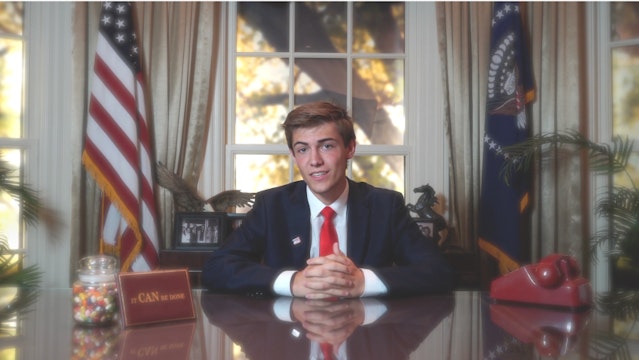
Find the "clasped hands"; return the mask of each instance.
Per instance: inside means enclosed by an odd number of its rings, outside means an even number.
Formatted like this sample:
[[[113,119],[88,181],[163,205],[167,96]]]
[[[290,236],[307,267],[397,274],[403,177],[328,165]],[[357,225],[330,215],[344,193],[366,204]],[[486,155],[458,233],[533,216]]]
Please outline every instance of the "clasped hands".
[[[363,294],[365,281],[363,272],[339,248],[337,243],[333,245],[333,253],[329,255],[307,259],[307,266],[294,274],[291,284],[291,290],[294,297],[304,297],[308,299],[351,298],[359,297]]]
[[[363,323],[365,315],[364,306],[360,299],[348,299],[336,301],[318,300],[297,299],[293,299],[291,311],[295,320],[299,321],[307,332],[307,338],[318,343],[330,343],[335,351],[344,343],[357,327]]]

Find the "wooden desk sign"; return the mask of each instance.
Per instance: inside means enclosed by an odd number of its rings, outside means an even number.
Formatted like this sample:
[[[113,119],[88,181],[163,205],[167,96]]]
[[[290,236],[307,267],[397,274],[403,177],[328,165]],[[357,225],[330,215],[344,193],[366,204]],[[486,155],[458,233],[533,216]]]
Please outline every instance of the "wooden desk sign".
[[[193,304],[191,288],[187,269],[176,269],[174,270],[160,270],[145,272],[135,272],[121,273],[116,276],[121,313],[122,325],[126,327],[164,322],[195,319],[195,312]]]

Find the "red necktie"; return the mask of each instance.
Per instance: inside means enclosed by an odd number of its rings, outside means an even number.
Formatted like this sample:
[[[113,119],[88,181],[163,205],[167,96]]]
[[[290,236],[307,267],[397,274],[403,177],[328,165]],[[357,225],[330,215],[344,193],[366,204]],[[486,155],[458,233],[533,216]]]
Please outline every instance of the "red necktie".
[[[328,255],[333,253],[333,244],[337,242],[337,234],[332,220],[336,213],[331,207],[327,206],[320,212],[324,219],[320,232],[320,240],[319,255],[322,256]]]
[[[331,344],[327,343],[321,343],[320,346],[322,352],[324,357],[324,360],[332,360],[334,359],[333,354],[333,347]]]
[[[337,242],[337,235],[335,227],[332,220],[336,213],[331,207],[327,206],[320,212],[324,219],[324,221],[320,230],[320,256],[325,256],[333,253],[333,244]],[[325,360],[333,360],[333,348],[331,344],[327,343],[321,343],[320,346],[322,352]]]

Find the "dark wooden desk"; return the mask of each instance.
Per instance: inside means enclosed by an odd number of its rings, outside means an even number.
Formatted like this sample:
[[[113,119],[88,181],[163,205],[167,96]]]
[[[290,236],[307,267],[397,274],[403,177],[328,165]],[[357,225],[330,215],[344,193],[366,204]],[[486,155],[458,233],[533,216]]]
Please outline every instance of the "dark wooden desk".
[[[590,312],[575,313],[527,307],[508,307],[499,309],[480,291],[459,291],[449,295],[390,299],[342,300],[328,303],[332,311],[314,311],[315,324],[325,315],[330,314],[332,324],[345,319],[360,319],[353,310],[364,309],[366,325],[341,328],[348,331],[331,333],[333,338],[347,334],[345,351],[351,359],[514,359],[535,359],[549,357],[562,359],[615,358],[639,359],[639,330],[636,313],[623,321],[593,308]],[[204,360],[265,359],[308,359],[307,355],[312,343],[308,341],[312,328],[287,318],[291,313],[292,298],[271,298],[267,299],[205,293],[194,289],[194,302],[197,319],[189,323],[162,324],[148,327],[121,329],[119,325],[103,328],[88,328],[75,325],[71,317],[71,289],[43,289],[30,311],[19,312],[18,322],[10,323],[17,335],[3,337],[3,349],[15,349],[16,359],[200,359]],[[636,310],[637,298],[635,293],[634,304]]]

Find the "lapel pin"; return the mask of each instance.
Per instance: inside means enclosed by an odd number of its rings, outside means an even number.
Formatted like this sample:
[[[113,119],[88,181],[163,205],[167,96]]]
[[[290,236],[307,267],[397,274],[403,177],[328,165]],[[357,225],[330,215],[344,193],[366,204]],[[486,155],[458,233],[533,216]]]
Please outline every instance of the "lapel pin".
[[[301,240],[299,236],[295,237],[295,238],[291,240],[292,245],[296,246],[297,245],[301,244]]]

